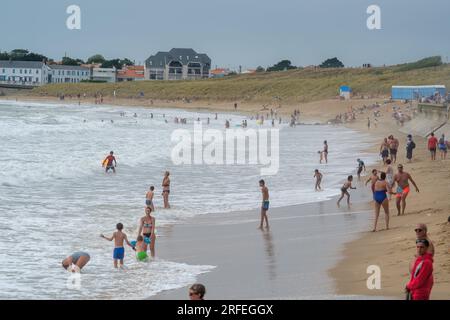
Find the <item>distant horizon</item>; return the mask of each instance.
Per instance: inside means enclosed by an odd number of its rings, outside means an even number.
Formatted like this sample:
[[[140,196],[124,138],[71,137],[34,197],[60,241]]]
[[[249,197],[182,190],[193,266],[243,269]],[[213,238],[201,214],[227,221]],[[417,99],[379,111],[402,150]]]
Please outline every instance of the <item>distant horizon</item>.
[[[450,23],[447,14],[450,10],[450,2],[445,0],[376,0],[326,0],[310,1],[282,0],[275,2],[252,0],[230,0],[225,3],[212,3],[207,0],[194,0],[190,2],[173,0],[170,5],[160,1],[132,0],[123,2],[76,0],[62,0],[55,3],[49,0],[36,1],[19,0],[2,4],[2,12],[6,13],[0,21],[0,29],[9,30],[9,36],[2,40],[0,52],[21,48],[43,54],[57,61],[66,55],[72,58],[85,59],[100,52],[106,59],[127,58],[141,65],[150,55],[173,48],[191,48],[198,52],[207,54],[212,60],[211,68],[220,67],[236,70],[255,69],[258,65],[267,68],[284,59],[290,60],[294,66],[318,65],[329,58],[337,57],[347,67],[359,67],[366,63],[374,66],[395,65],[440,55],[445,63],[450,55],[450,44],[447,40]],[[66,25],[68,17],[67,8],[74,3],[81,8],[81,30],[69,30]],[[367,26],[368,15],[367,10],[373,3],[380,7],[381,30],[370,30]]]

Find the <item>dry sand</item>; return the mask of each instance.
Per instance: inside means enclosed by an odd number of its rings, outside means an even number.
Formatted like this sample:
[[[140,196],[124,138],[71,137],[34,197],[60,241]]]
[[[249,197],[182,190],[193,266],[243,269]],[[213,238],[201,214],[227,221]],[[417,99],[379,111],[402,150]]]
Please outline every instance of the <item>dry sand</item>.
[[[450,158],[444,161],[439,160],[431,161],[427,146],[426,138],[414,137],[417,146],[414,151],[412,163],[407,163],[405,145],[406,136],[398,131],[398,127],[388,112],[384,112],[377,128],[367,129],[367,116],[354,123],[346,126],[362,131],[369,132],[379,138],[380,144],[383,138],[393,133],[399,139],[400,143],[397,163],[403,163],[405,171],[409,172],[419,187],[420,193],[416,193],[413,187],[407,201],[406,214],[398,217],[394,199],[390,203],[391,214],[390,231],[384,230],[384,213],[380,213],[379,227],[382,231],[374,233],[370,232],[362,234],[359,239],[347,244],[343,252],[343,258],[337,266],[329,272],[336,280],[337,292],[341,294],[353,294],[390,296],[403,299],[404,295],[403,290],[409,279],[409,263],[414,259],[415,249],[415,234],[414,230],[417,223],[427,223],[429,236],[434,243],[436,252],[434,259],[434,285],[430,299],[450,299],[450,223],[446,222],[450,214]],[[381,290],[368,290],[366,284],[367,275],[366,268],[370,265],[378,265],[381,269]],[[379,152],[379,145],[375,145],[372,151]],[[381,161],[377,168],[383,171],[383,165]]]

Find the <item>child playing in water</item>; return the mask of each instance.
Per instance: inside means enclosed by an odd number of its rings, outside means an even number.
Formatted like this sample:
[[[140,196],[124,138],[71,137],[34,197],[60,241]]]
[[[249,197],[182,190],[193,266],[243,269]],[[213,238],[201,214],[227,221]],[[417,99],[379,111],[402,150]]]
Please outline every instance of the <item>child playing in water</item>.
[[[130,242],[129,242],[126,234],[122,232],[123,227],[123,223],[118,223],[116,226],[117,231],[113,233],[112,237],[107,237],[102,234],[100,236],[105,239],[109,241],[115,240],[115,247],[113,252],[114,266],[116,269],[118,266],[118,261],[120,261],[120,266],[123,267],[123,262],[125,250],[123,245],[124,241],[131,247],[133,248],[133,247]]]
[[[138,261],[146,261],[148,257],[146,250],[146,245],[145,247],[144,239],[142,235],[139,235],[137,238],[136,246],[135,247],[136,253],[136,257]]]
[[[344,184],[341,189],[341,196],[338,201],[337,204],[339,206],[341,200],[343,199],[344,195],[347,195],[347,203],[349,207],[350,205],[350,195],[348,191],[346,190],[351,189],[356,189],[356,187],[352,187],[352,183],[353,177],[354,176],[350,175],[347,180]]]
[[[315,189],[317,191],[322,190],[321,186],[320,186],[323,175],[324,174],[320,173],[318,169],[315,169],[314,179],[315,178],[316,178],[316,182]]]

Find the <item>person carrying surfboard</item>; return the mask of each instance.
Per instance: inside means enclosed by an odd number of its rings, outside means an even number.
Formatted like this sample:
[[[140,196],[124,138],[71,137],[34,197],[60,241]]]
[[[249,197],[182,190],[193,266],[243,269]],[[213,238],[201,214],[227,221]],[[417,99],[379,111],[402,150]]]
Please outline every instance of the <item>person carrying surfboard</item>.
[[[114,173],[116,173],[115,168],[117,165],[117,163],[115,157],[112,155],[114,154],[112,150],[109,155],[109,156],[106,157],[103,162],[103,166],[107,167],[105,169],[106,174],[110,169],[112,169]],[[114,166],[113,164],[114,161]]]

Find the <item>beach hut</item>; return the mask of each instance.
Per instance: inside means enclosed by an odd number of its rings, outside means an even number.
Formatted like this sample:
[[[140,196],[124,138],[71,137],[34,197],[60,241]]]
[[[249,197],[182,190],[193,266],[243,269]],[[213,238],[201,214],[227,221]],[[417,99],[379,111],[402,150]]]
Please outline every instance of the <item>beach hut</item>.
[[[349,100],[351,97],[352,89],[348,86],[343,85],[343,86],[340,87],[340,97],[344,98],[345,100]]]
[[[391,96],[393,100],[418,100],[422,98],[425,98],[434,96],[438,93],[443,98],[446,94],[446,89],[445,85],[423,85],[421,86],[392,86]]]

